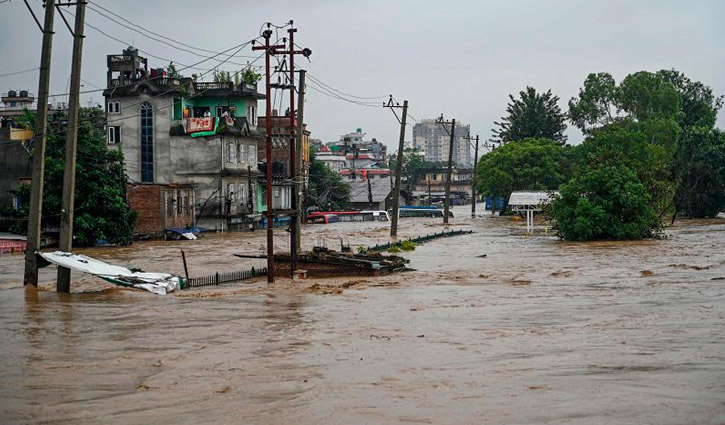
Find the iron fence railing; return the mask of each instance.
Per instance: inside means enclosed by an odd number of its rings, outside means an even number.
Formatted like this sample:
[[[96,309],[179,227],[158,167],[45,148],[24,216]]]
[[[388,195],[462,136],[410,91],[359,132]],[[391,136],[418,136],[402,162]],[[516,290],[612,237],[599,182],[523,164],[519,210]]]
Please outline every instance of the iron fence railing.
[[[395,242],[383,244],[382,245],[378,244],[367,248],[367,251],[373,252],[386,251],[394,246],[401,247],[404,242],[410,241],[416,244],[419,244],[427,242],[431,240],[448,237],[463,235],[468,234],[472,234],[473,230],[453,230],[451,231],[444,231],[439,233],[429,234],[406,240],[402,240]]]
[[[216,286],[224,284],[239,282],[261,276],[267,276],[267,268],[256,268],[252,267],[250,270],[246,270],[222,273],[217,272],[216,274],[199,277],[193,277],[183,282],[181,289],[209,286]]]

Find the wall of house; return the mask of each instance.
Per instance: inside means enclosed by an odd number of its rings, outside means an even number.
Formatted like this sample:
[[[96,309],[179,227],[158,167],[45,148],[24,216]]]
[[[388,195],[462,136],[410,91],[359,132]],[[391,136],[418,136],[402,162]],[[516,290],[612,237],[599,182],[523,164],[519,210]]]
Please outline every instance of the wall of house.
[[[162,220],[163,216],[162,197],[162,186],[151,184],[127,184],[127,195],[131,209],[139,213],[134,234],[150,234],[154,236],[161,236],[163,233],[163,225]]]
[[[13,207],[14,195],[8,191],[19,189],[20,184],[19,178],[31,177],[30,157],[19,141],[9,141],[9,128],[0,130],[0,207]]]
[[[108,145],[110,149],[117,149],[122,151],[124,155],[124,163],[129,182],[141,182],[141,149],[140,145],[141,121],[140,115],[142,102],[147,101],[153,106],[153,127],[154,183],[169,184],[168,174],[163,171],[163,164],[169,164],[171,153],[169,147],[169,131],[172,121],[173,99],[171,95],[153,97],[143,94],[136,97],[106,97],[106,102],[120,102],[120,114],[107,114],[107,126],[121,126],[121,143]]]

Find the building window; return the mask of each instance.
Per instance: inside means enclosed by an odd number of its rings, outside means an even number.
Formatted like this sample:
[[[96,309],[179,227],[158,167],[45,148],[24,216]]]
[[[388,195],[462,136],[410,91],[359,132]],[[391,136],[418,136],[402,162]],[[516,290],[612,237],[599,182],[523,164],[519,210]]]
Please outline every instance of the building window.
[[[258,125],[257,114],[257,107],[255,106],[248,106],[247,115],[250,125],[254,125],[254,126]]]
[[[174,217],[174,198],[172,194],[168,194],[170,195],[167,195],[167,215],[170,219]]]
[[[235,145],[232,141],[227,144],[227,162],[230,163],[235,163],[236,161],[236,150]]]
[[[246,201],[245,190],[245,184],[243,183],[239,183],[238,186],[237,192],[238,196],[237,198],[239,202],[239,203],[243,205]]]
[[[120,114],[121,111],[120,106],[120,102],[116,101],[112,102],[108,102],[107,105],[107,113],[110,114]]]
[[[109,126],[108,129],[108,144],[117,144],[121,142],[121,130],[120,126]]]
[[[187,190],[184,194],[183,198],[184,210],[184,215],[188,217],[189,215],[190,217],[190,195],[188,191]]]
[[[238,143],[238,154],[237,158],[239,163],[245,162],[246,158],[246,145],[242,143]]]
[[[227,186],[227,199],[233,202],[235,201],[235,194],[234,189],[235,191],[235,187],[234,183],[229,183]]]
[[[179,194],[177,197],[177,216],[181,216],[182,215],[183,207],[183,201],[182,197],[179,192]]]
[[[248,157],[247,162],[251,164],[256,164],[257,162],[257,146],[255,145],[249,145],[248,150]]]
[[[153,114],[152,105],[148,102],[143,102],[141,105],[141,112],[140,116],[141,120],[141,182],[153,182],[154,169],[153,152]]]

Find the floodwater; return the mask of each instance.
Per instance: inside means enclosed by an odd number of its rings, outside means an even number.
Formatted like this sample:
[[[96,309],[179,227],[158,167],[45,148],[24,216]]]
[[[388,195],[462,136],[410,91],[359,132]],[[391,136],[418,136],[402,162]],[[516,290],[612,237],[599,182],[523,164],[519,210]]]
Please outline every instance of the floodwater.
[[[451,228],[473,229],[475,234],[433,241],[405,254],[417,271],[390,276],[267,283],[263,281],[217,288],[189,290],[167,296],[116,288],[91,277],[74,274],[73,294],[53,293],[55,268],[44,269],[39,291],[21,288],[22,256],[0,256],[0,423],[96,423],[409,424],[559,424],[725,424],[725,219],[678,222],[663,240],[632,242],[565,243],[544,234],[525,239],[522,225],[503,218],[466,218],[466,210],[458,207]],[[83,249],[78,251],[115,263],[183,274],[179,249],[184,247],[192,276],[245,268],[265,262],[236,259],[231,252],[262,253],[265,233],[213,235],[196,241],[138,243],[128,248]],[[305,245],[350,243],[353,247],[387,241],[385,223],[341,223],[305,227]],[[406,237],[443,230],[439,220],[402,219],[400,234]],[[278,231],[277,243],[284,250],[286,233]]]

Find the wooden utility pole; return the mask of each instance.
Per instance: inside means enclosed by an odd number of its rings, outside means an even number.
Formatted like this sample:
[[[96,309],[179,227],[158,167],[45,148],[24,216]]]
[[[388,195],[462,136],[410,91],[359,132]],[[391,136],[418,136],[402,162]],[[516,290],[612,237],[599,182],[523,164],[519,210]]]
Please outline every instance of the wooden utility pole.
[[[28,285],[37,286],[38,280],[38,272],[37,261],[35,252],[40,249],[44,174],[44,165],[48,124],[48,106],[53,30],[55,0],[48,0],[45,5],[45,16],[44,20],[39,82],[35,136],[33,148],[31,194],[25,259],[24,284]]]
[[[399,214],[399,204],[402,169],[404,158],[404,140],[405,136],[408,101],[404,99],[402,117],[400,121],[401,126],[399,138],[398,155],[396,163],[395,182],[393,194],[393,209],[391,219],[391,226],[390,233],[391,237],[396,237]],[[401,106],[398,104],[393,104],[392,95],[387,104],[384,104],[383,107],[389,107],[394,113],[394,109]]]
[[[297,157],[298,171],[294,178],[294,195],[293,199],[296,212],[294,219],[296,223],[294,230],[295,249],[297,257],[301,252],[301,229],[302,201],[303,177],[302,168],[304,128],[303,124],[304,114],[305,79],[306,75],[306,70],[300,70],[300,76],[298,94],[298,104],[297,137],[295,142],[297,145],[296,153]]]
[[[455,119],[452,119],[451,124],[449,151],[448,161],[447,176],[445,184],[444,213],[444,224],[448,224],[448,220],[450,205],[450,188],[452,176],[453,153],[455,134]],[[442,125],[444,130],[447,123],[443,119],[442,114],[438,122]]]
[[[60,238],[60,250],[68,252],[72,251],[73,239],[74,200],[77,142],[79,119],[82,52],[84,33],[84,21],[86,1],[79,0],[76,5],[75,21],[73,35],[73,45],[71,78],[68,117],[68,129],[66,134],[64,180],[63,184]],[[57,282],[57,292],[70,292],[71,270],[64,267],[58,267]]]

